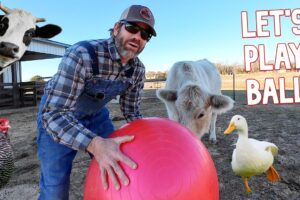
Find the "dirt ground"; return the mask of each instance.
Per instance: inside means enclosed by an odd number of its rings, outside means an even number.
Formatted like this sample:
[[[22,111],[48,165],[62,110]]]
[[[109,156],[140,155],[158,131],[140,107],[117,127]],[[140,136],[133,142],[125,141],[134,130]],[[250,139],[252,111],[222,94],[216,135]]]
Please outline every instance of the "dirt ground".
[[[218,143],[214,145],[208,143],[208,139],[207,135],[201,139],[210,152],[215,163],[219,180],[220,192],[220,200],[293,200],[300,199],[300,109],[300,105],[284,105],[250,106],[244,105],[241,94],[237,94],[237,100],[234,109],[227,113],[219,116],[217,122],[217,131]],[[36,107],[25,107],[27,108],[0,110],[0,116],[9,118],[11,122],[11,126],[10,135],[15,157],[15,168],[14,173],[8,185],[0,191],[0,200],[26,200],[37,199],[38,189],[39,169],[39,165],[36,154],[36,146],[35,142],[36,128],[35,120],[37,109]],[[234,114],[241,114],[247,119],[249,127],[249,136],[261,140],[265,140],[275,143],[279,148],[279,155],[275,158],[274,165],[282,178],[281,182],[275,183],[269,183],[266,178],[265,174],[251,178],[249,184],[253,192],[250,195],[245,192],[242,179],[233,173],[231,167],[231,157],[234,146],[233,145],[237,139],[237,135],[224,136],[223,133],[227,126],[231,118]],[[70,199],[75,200],[82,199],[84,187],[85,176],[90,160],[88,155],[80,151],[75,159],[71,179]],[[154,90],[146,90],[143,99],[142,110],[145,117],[167,117],[164,105],[155,97]],[[117,128],[125,123],[120,114],[119,109],[117,104],[110,104],[112,118],[116,119],[115,124]]]

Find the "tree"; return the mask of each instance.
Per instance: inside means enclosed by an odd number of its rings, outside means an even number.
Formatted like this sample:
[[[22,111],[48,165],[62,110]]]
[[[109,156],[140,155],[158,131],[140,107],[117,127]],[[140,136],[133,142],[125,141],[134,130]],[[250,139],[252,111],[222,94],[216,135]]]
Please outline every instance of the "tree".
[[[35,81],[44,82],[43,78],[41,77],[43,76],[37,75],[33,75],[35,76],[31,77],[30,81]]]
[[[155,79],[156,72],[152,71],[148,71],[147,73],[146,71],[146,78],[149,79]]]
[[[164,70],[163,72],[159,71],[156,73],[156,79],[166,79],[167,75],[167,74]]]

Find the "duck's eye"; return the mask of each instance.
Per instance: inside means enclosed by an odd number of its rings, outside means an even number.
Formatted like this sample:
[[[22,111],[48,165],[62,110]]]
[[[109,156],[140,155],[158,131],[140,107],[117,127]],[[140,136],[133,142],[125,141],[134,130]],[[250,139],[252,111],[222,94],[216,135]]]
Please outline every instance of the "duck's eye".
[[[237,119],[240,120],[240,118]]]

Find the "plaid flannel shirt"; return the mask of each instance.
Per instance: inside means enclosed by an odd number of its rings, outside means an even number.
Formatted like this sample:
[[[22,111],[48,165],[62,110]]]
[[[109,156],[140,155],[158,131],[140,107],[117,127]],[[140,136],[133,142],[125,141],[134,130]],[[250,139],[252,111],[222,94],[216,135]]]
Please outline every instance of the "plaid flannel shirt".
[[[76,44],[68,48],[61,61],[57,72],[47,84],[45,91],[48,95],[43,111],[42,120],[47,132],[51,134],[55,141],[59,142],[76,150],[85,150],[96,134],[83,126],[76,118],[73,113],[75,104],[77,99],[84,90],[85,82],[93,77],[91,59],[87,50],[83,47]],[[129,87],[124,95],[120,96],[120,107],[126,120],[131,121],[136,119],[143,118],[140,112],[141,94],[144,86],[145,74],[145,68],[143,64],[137,57],[131,60],[123,67],[121,63],[120,56],[117,51],[113,39],[111,38],[104,40],[95,40],[89,41],[94,47],[98,56],[99,64],[99,77],[109,80],[115,80],[126,77],[124,71],[130,68],[134,68],[132,79],[132,85]]]

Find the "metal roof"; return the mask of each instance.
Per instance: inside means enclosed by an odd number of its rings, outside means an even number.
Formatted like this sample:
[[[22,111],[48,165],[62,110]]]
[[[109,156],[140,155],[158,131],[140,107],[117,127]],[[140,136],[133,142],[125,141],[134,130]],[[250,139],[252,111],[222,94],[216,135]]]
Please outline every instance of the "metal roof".
[[[66,48],[68,48],[70,45],[63,43],[41,38],[33,38],[27,50],[23,56],[20,61],[29,61],[45,59],[54,58],[58,58],[63,56],[65,52]]]

